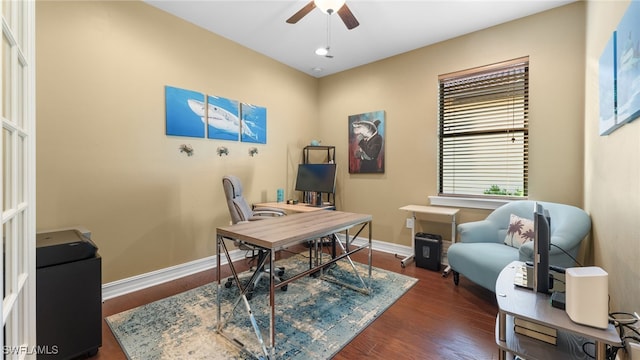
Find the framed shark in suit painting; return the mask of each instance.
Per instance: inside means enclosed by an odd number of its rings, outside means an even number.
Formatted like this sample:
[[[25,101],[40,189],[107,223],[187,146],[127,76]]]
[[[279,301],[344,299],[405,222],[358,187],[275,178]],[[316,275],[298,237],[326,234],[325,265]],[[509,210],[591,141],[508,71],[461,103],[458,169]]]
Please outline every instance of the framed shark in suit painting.
[[[375,111],[361,114],[353,115],[348,116],[349,128],[349,173],[384,173],[384,135],[385,111]]]

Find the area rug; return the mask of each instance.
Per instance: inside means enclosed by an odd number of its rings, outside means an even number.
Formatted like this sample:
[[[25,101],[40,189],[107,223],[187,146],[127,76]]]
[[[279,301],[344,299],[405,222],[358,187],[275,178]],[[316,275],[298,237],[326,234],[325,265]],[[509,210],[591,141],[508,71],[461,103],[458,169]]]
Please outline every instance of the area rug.
[[[309,276],[303,277],[289,284],[287,291],[276,290],[276,343],[275,358],[280,359],[328,359],[334,355],[397,300],[416,283],[417,279],[374,267],[372,271],[370,295],[366,295],[332,282]],[[217,311],[216,301],[217,283],[211,283],[183,293],[110,316],[106,320],[116,338],[129,359],[241,359],[250,358],[222,336],[216,333]],[[261,354],[261,349],[248,319],[245,305],[241,302],[227,322],[224,332],[243,344],[246,350]],[[257,322],[260,326],[265,343],[269,343],[268,281],[262,280],[256,289],[250,303]],[[328,270],[328,275],[358,287],[359,281],[348,261],[342,260]],[[308,268],[308,258],[298,255],[277,262],[277,266],[285,266],[287,275]],[[233,302],[240,293],[236,286],[221,289],[223,316],[231,311]],[[367,267],[355,262],[359,274],[367,281]]]

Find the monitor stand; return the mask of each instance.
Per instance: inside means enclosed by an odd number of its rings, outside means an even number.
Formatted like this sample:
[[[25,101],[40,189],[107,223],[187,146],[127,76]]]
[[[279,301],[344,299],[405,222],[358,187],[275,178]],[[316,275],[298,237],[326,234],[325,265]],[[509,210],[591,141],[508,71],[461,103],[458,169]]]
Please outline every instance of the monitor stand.
[[[322,201],[322,193],[320,192],[315,192],[314,195],[316,196],[312,197],[313,202],[311,206],[315,206],[319,207],[323,206]]]
[[[533,290],[534,269],[531,262],[522,263],[517,269],[516,267],[516,273],[514,279],[514,285]],[[564,283],[564,269],[554,266],[550,266],[549,281],[549,289],[553,292],[564,292],[565,288]]]

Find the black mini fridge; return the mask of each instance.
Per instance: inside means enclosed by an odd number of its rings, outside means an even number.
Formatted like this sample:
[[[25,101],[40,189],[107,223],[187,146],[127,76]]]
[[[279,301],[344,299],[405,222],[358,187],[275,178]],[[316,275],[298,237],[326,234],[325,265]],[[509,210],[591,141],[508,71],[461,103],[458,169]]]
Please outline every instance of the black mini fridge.
[[[86,234],[74,229],[36,234],[36,330],[38,347],[48,351],[37,354],[37,359],[67,359],[94,356],[102,344],[102,309],[101,276],[101,258],[97,252],[97,248]]]

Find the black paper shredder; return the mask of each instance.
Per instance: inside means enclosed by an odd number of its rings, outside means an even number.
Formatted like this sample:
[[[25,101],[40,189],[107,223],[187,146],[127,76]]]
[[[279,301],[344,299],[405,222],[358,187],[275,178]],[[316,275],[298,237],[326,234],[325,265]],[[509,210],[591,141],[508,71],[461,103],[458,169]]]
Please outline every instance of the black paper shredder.
[[[441,264],[442,244],[442,238],[440,235],[424,233],[420,232],[415,234],[415,258],[416,266],[439,272]]]

